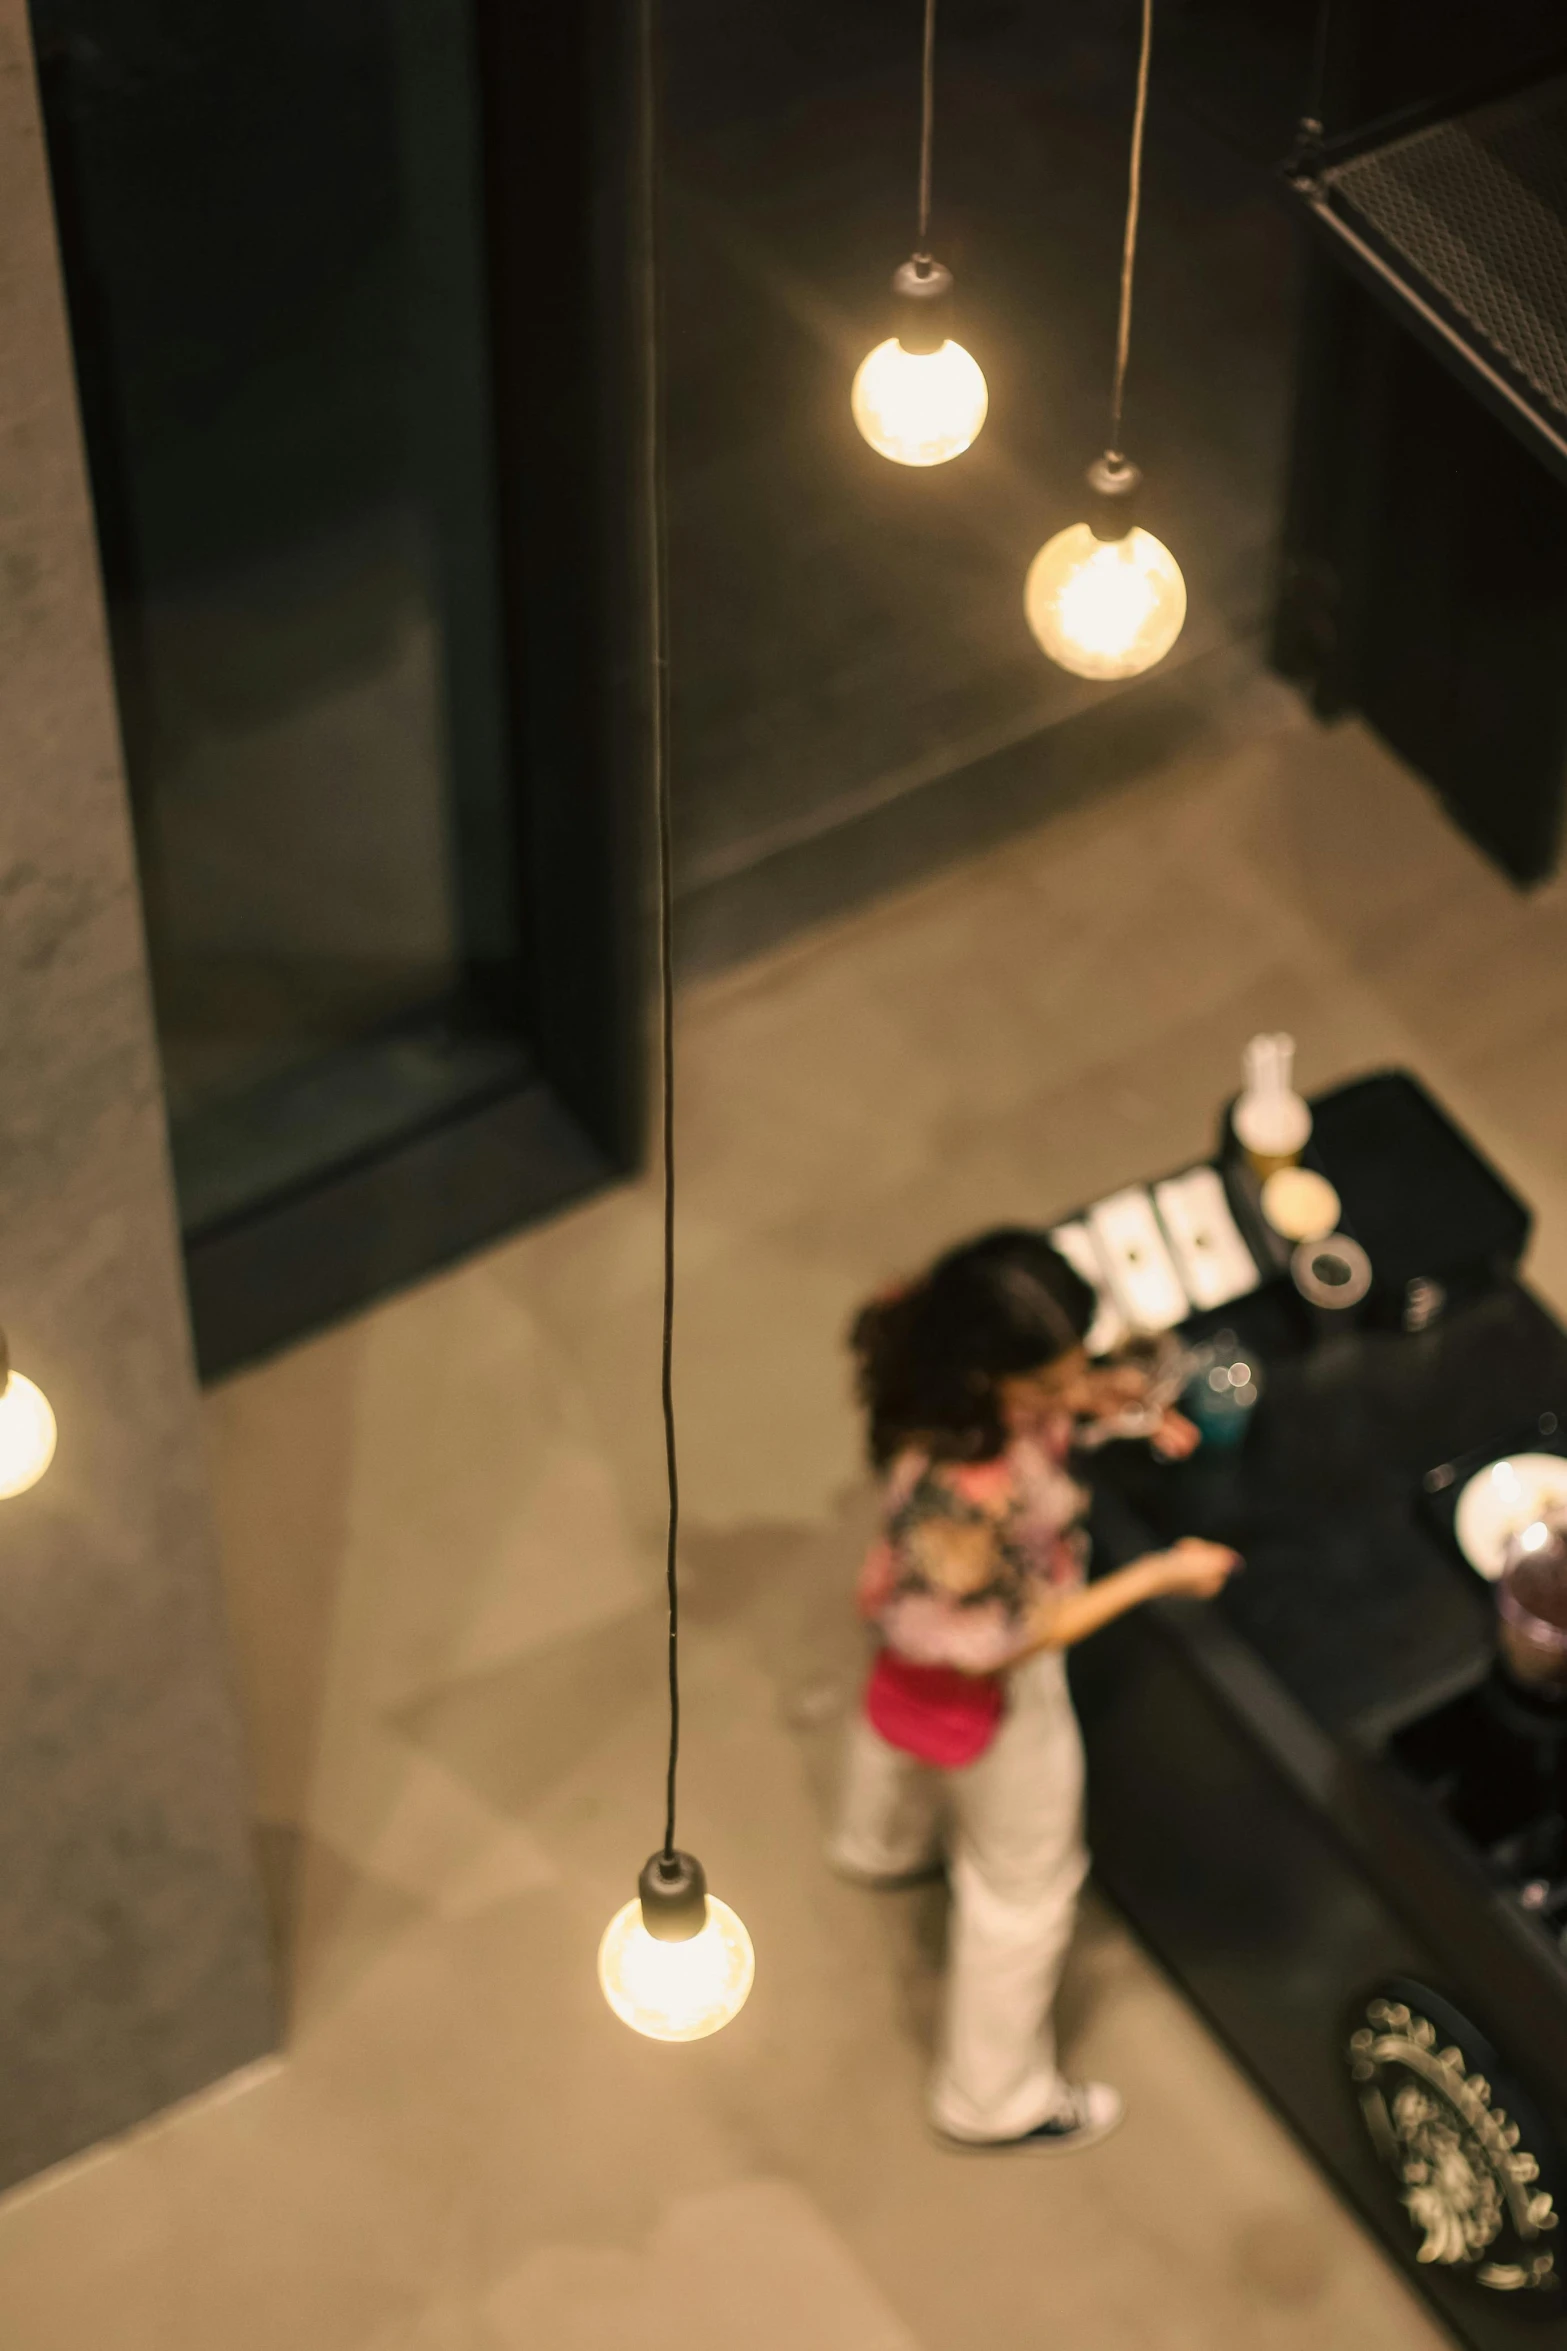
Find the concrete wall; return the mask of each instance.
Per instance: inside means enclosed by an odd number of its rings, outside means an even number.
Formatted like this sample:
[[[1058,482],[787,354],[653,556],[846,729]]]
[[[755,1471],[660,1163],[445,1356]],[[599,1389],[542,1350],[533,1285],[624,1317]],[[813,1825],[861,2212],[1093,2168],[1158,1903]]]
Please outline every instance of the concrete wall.
[[[244,1775],[230,1693],[125,798],[24,0],[0,0],[0,1312],[17,1362],[52,1398],[61,1428],[56,1462],[32,1493],[0,1504],[0,2185],[18,2179],[212,2080],[270,2046],[274,2030],[266,1936],[256,1888]]]

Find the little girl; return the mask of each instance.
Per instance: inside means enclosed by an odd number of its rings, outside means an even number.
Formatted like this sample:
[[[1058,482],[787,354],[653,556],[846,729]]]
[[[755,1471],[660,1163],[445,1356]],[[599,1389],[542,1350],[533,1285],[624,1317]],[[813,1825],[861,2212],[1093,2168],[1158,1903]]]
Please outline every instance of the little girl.
[[[851,1332],[874,1463],[883,1476],[882,1531],[862,1571],[860,1607],[881,1638],[862,1710],[851,1731],[841,1812],[830,1855],[843,1874],[875,1886],[903,1884],[936,1868],[945,1847],[954,1903],[942,2044],[930,2100],[937,2134],[963,2147],[1057,2149],[1092,2144],[1120,2121],[1122,2099],[1105,2083],[1067,2083],[1057,2068],[1050,2013],[1088,1861],[1082,1834],[1083,1757],[1062,1652],[1154,1595],[1214,1596],[1241,1561],[1231,1550],[1191,1538],[1086,1584],[1085,1491],[1069,1473],[1073,1437],[1136,1430],[1171,1458],[1191,1451],[1198,1432],[1176,1412],[1137,1414],[1147,1383],[1138,1370],[1091,1365],[1083,1341],[1096,1307],[1092,1291],[1039,1233],[1005,1228],[951,1250],[921,1279],[864,1307]]]

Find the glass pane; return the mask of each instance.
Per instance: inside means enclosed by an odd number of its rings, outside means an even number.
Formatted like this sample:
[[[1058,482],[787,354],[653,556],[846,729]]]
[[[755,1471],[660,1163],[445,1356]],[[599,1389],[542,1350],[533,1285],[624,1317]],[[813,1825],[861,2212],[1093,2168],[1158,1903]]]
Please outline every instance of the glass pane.
[[[36,29],[109,599],[182,1208],[188,1229],[203,1229],[516,1075],[515,932],[490,505],[477,126],[465,13],[452,0],[277,0],[217,11],[196,0],[35,0]]]

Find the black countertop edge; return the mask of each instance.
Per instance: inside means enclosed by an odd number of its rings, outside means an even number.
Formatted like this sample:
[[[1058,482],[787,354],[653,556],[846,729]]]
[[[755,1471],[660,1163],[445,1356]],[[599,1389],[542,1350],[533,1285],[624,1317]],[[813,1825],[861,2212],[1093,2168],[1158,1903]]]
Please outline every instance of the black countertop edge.
[[[1554,1934],[1525,1910],[1515,1891],[1496,1879],[1479,1853],[1416,1782],[1358,1737],[1324,1731],[1239,1635],[1202,1602],[1152,1602],[1144,1612],[1154,1637],[1170,1647],[1244,1732],[1264,1763],[1300,1798],[1426,1942],[1502,2042],[1530,2042],[1567,2123],[1567,1957]],[[1433,1705],[1473,1684],[1471,1676],[1452,1690],[1430,1693]]]

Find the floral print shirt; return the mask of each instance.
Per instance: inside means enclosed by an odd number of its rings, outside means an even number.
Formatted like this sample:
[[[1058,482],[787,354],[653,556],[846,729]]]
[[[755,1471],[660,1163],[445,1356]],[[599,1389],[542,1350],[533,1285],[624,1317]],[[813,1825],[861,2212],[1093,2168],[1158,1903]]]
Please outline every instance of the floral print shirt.
[[[1002,1456],[976,1464],[936,1461],[917,1449],[906,1450],[891,1465],[884,1484],[882,1533],[864,1563],[859,1595],[861,1613],[877,1627],[886,1646],[912,1664],[955,1666],[968,1673],[1002,1672],[1038,1641],[1038,1603],[1052,1592],[1076,1589],[1083,1581],[1087,1544],[1081,1521],[1089,1495],[1066,1471],[1073,1423],[1061,1414],[1012,1439]]]

